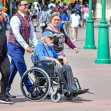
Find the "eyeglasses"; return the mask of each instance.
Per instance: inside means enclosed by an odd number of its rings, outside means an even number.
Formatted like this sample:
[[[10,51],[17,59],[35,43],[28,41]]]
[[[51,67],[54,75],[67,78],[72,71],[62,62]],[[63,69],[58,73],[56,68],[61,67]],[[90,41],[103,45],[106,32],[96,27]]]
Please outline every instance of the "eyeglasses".
[[[53,19],[53,21],[57,21],[60,22],[60,19]]]
[[[25,7],[30,5],[28,4],[20,4],[20,6],[25,6]]]

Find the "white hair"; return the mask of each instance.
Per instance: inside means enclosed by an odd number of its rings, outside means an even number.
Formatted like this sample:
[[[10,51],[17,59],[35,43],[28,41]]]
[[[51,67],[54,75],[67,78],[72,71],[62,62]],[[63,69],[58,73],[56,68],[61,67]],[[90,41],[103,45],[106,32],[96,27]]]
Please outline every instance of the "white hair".
[[[41,40],[42,42],[44,38],[48,38],[48,36],[45,36],[41,38]]]

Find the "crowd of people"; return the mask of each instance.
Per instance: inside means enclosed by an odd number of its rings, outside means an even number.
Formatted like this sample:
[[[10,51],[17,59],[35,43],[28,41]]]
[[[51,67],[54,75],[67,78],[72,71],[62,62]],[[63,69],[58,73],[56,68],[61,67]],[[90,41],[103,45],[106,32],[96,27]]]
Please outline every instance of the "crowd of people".
[[[11,85],[15,76],[17,72],[18,71],[21,77],[27,69],[24,58],[25,51],[29,52],[27,53],[32,53],[32,49],[29,46],[29,39],[31,39],[35,47],[36,57],[37,55],[38,60],[50,60],[55,61],[58,67],[56,69],[61,80],[62,79],[67,79],[64,85],[65,85],[66,88],[65,93],[70,91],[70,92],[78,95],[81,94],[85,93],[89,90],[88,89],[80,90],[76,87],[72,71],[70,66],[69,65],[64,53],[64,43],[65,43],[77,53],[78,53],[78,49],[76,47],[70,39],[69,34],[69,29],[70,23],[72,28],[74,40],[75,42],[77,39],[78,31],[78,27],[80,27],[81,26],[80,21],[82,17],[85,25],[86,25],[85,20],[89,19],[88,18],[88,11],[89,11],[87,3],[83,6],[78,2],[74,5],[70,3],[68,7],[67,4],[62,1],[57,3],[53,2],[47,5],[43,4],[39,7],[38,5],[38,9],[36,9],[34,4],[32,4],[30,9],[29,10],[29,5],[26,0],[19,0],[17,3],[17,11],[12,17],[10,21],[10,28],[8,40],[8,46],[6,42],[7,42],[5,38],[0,36],[0,40],[5,41],[3,45],[2,46],[0,41],[0,70],[2,75],[1,84],[0,102],[5,103],[14,103],[9,99],[17,97],[10,94]],[[3,13],[2,7],[3,7],[1,4],[0,9],[0,21],[1,25],[0,30],[4,30],[4,36],[6,36],[4,26],[5,26],[4,21],[5,19],[5,23],[7,21]],[[41,43],[38,43],[38,41],[35,32],[37,32],[37,26],[39,26],[42,30],[43,35],[42,33]],[[30,92],[32,97],[36,97],[36,95],[31,86],[27,88],[28,92]],[[49,53],[49,57],[48,55],[44,50],[43,43]],[[28,77],[24,84],[30,84],[30,79],[29,81]],[[11,58],[11,63],[9,63],[9,60],[7,54],[8,50],[8,54]],[[63,59],[63,64],[60,63],[58,59]],[[6,52],[2,51],[2,50],[5,46],[6,50]],[[66,74],[61,73],[59,72],[64,72],[62,71],[66,72]],[[7,67],[4,68],[4,67],[7,63]]]
[[[72,37],[73,35],[73,41],[76,41],[77,40],[78,32],[78,28],[81,27],[86,27],[87,23],[86,22],[89,16],[89,8],[87,2],[85,2],[83,6],[81,3],[82,2],[79,2],[75,1],[75,3],[71,3],[67,5],[67,4],[62,1],[64,0],[61,0],[61,2],[59,1],[58,3],[54,1],[50,2],[48,5],[42,4],[41,3],[38,9],[40,9],[37,12],[36,16],[37,26],[38,24],[41,29],[42,29],[42,33],[44,30],[50,22],[50,17],[53,12],[59,12],[61,15],[61,21],[59,25],[59,26],[63,28],[66,34],[69,35],[69,29],[71,25],[72,29],[72,33],[73,31]],[[31,15],[33,15],[33,12],[31,11],[34,4],[33,4],[30,10]],[[92,9],[92,16],[94,20],[94,14]],[[38,20],[38,16],[39,14],[39,18]],[[35,10],[37,10],[36,7]]]

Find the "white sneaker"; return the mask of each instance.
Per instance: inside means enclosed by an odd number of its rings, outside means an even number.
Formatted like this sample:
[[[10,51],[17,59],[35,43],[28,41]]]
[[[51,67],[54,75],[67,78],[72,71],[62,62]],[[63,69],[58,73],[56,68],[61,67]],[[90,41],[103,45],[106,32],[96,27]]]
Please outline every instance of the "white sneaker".
[[[74,39],[71,41],[76,41],[78,39]]]
[[[9,98],[7,95],[0,95],[0,103],[7,104],[13,104],[13,103]]]

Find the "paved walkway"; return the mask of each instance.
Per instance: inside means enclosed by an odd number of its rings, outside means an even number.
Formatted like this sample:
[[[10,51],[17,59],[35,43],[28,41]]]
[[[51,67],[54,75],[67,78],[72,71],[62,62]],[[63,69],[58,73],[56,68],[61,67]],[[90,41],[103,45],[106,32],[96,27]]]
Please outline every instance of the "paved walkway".
[[[65,45],[65,52],[66,56],[68,59],[73,71],[75,77],[76,76],[78,78],[81,85],[82,89],[87,88],[89,88],[89,93],[88,93],[78,96],[71,101],[66,101],[64,97],[62,95],[59,103],[54,103],[50,100],[44,100],[40,102],[32,102],[27,100],[22,94],[20,88],[20,78],[19,74],[17,74],[13,82],[11,90],[10,93],[17,96],[17,98],[12,100],[16,103],[12,105],[10,105],[0,104],[0,111],[45,111],[111,111],[111,64],[95,64],[95,60],[97,57],[97,49],[91,50],[84,50],[83,48],[85,44],[85,28],[80,28],[79,31],[78,41],[74,42],[74,44],[78,47],[79,51],[79,53],[77,54],[72,50]],[[30,58],[31,54],[26,53],[25,56],[26,63],[28,68],[29,69],[32,65]],[[97,24],[99,24],[97,21],[95,24],[95,44],[97,48],[98,46],[97,47],[98,42],[98,29]],[[42,32],[37,32],[37,37],[40,37],[41,33]],[[109,36],[111,31],[111,30],[109,27]],[[111,43],[111,38],[110,40],[110,45]]]

